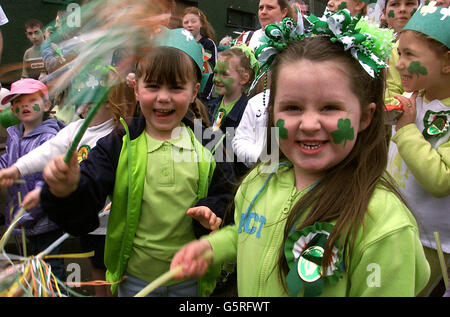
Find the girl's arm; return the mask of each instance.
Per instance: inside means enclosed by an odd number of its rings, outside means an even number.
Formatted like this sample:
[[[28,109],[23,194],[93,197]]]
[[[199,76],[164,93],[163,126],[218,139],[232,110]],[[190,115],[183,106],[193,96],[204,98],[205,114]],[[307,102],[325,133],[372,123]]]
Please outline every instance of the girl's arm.
[[[416,115],[416,108],[415,99],[418,93],[414,93],[410,99],[399,95],[397,98],[402,104],[404,112],[398,121],[396,126],[397,132],[391,139],[397,146],[400,155],[419,183],[427,192],[436,197],[442,197],[450,195],[450,141],[441,145],[435,150],[428,141],[423,136],[414,123]]]
[[[407,226],[392,233],[355,253],[355,257],[360,256],[360,259],[355,267],[350,266],[350,288],[348,296],[355,297],[414,297],[424,288],[428,281],[429,277],[429,266],[425,257],[422,245],[420,242],[417,228],[411,226]]]
[[[436,149],[434,149],[417,128],[415,124],[410,124],[405,126],[401,129],[392,137],[392,141],[397,144],[398,150],[401,156],[416,179],[425,190],[435,197],[442,197],[450,195],[450,142],[445,143]]]
[[[86,234],[97,228],[99,224],[98,213],[104,206],[105,201],[108,195],[112,194],[115,180],[115,172],[117,167],[118,159],[121,147],[121,138],[117,137],[111,138],[107,137],[98,141],[95,147],[91,150],[87,159],[83,160],[79,166],[79,179],[78,186],[74,189],[74,184],[77,184],[75,171],[78,166],[75,155],[71,162],[71,170],[73,174],[65,175],[70,172],[64,169],[64,162],[59,161],[58,166],[54,166],[48,173],[55,171],[53,176],[44,175],[47,182],[42,188],[41,197],[41,206],[47,213],[50,219],[59,225],[64,231],[76,236]]]
[[[42,171],[48,162],[58,155],[64,154],[67,150],[70,144],[71,138],[71,130],[70,126],[67,126],[61,130],[53,137],[48,140],[25,155],[19,158],[14,165],[19,171],[21,176],[23,176]]]
[[[238,161],[244,162],[247,167],[252,167],[258,160],[261,153],[261,142],[265,137],[266,127],[258,127],[256,123],[256,114],[249,101],[249,103],[244,112],[241,120],[235,132],[235,135],[232,141],[232,148],[238,159]]]

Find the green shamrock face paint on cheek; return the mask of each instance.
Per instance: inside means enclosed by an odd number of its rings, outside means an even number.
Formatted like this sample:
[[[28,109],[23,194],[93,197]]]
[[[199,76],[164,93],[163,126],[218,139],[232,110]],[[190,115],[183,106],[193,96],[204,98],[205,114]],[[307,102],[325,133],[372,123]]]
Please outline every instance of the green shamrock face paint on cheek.
[[[288,139],[288,130],[284,127],[285,121],[282,119],[278,119],[276,123],[276,127],[278,127],[279,134],[280,138],[284,139]]]
[[[40,112],[41,109],[40,108],[38,104],[33,104],[35,105],[31,108],[36,112]]]
[[[394,18],[395,16],[393,9],[392,11],[391,9],[388,13],[388,17],[390,18]]]
[[[343,146],[345,147],[346,145],[346,141],[349,140],[353,140],[354,138],[354,130],[352,126],[351,127],[351,123],[350,119],[339,119],[337,125],[338,129],[330,133],[332,134],[334,144],[339,144],[343,142],[344,142]]]
[[[17,115],[20,111],[19,107],[16,107],[15,110],[15,112]]]
[[[427,69],[418,61],[414,61],[412,62],[411,62],[408,68],[408,72],[412,74],[417,74],[417,76],[422,75],[427,75]]]

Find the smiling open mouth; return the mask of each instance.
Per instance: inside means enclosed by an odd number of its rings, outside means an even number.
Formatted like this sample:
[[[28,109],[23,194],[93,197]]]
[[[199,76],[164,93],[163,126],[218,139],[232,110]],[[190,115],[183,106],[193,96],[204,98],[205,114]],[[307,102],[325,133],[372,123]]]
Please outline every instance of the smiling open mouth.
[[[169,116],[175,112],[175,110],[173,109],[154,109],[153,111],[158,115],[156,116],[164,117]]]
[[[308,150],[312,150],[320,148],[325,142],[304,142],[298,141],[300,142],[297,142],[300,146],[301,147]]]

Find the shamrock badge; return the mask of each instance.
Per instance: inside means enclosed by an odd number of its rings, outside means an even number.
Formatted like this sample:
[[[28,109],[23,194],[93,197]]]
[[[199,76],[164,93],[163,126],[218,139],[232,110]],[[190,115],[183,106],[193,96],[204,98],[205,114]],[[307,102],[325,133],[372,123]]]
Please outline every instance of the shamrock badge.
[[[331,262],[327,267],[326,272],[322,272],[322,261],[325,245],[330,233],[333,228],[333,224],[317,222],[314,225],[292,232],[288,237],[285,244],[285,254],[286,260],[290,269],[288,274],[286,280],[290,296],[297,296],[303,288],[304,290],[304,297],[310,297],[321,296],[325,285],[333,285],[337,283],[342,276],[345,270],[343,260],[343,248],[339,249],[337,246],[333,247],[332,253]]]
[[[422,133],[424,137],[428,140],[432,138],[439,138],[443,136],[448,133],[449,129],[450,121],[450,111],[445,111],[435,112],[430,110],[425,113],[424,120],[424,129]]]

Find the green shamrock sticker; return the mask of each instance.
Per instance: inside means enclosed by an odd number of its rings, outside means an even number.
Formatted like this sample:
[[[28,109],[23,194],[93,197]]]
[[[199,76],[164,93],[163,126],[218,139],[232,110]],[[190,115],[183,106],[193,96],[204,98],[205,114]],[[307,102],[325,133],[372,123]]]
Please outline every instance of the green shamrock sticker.
[[[408,72],[412,74],[417,74],[418,77],[420,73],[422,75],[427,75],[427,69],[418,61],[414,61],[412,62],[411,62],[408,68]]]
[[[339,144],[343,142],[344,140],[344,148],[346,145],[346,141],[349,140],[353,140],[354,138],[354,130],[352,126],[351,127],[351,123],[350,119],[339,119],[337,125],[338,129],[332,132],[331,131],[332,138],[333,136],[333,141],[335,144]]]
[[[392,11],[391,9],[388,13],[388,17],[390,18],[394,18],[395,16],[393,9]]]
[[[41,109],[40,108],[38,104],[33,104],[35,105],[31,108],[36,112],[40,112]]]
[[[346,8],[347,8],[347,4],[344,0],[344,2],[341,2],[338,6],[338,10],[342,10]]]
[[[288,130],[284,127],[285,121],[282,119],[278,119],[278,121],[276,123],[276,127],[280,128],[279,129],[279,134],[280,138],[284,139],[288,139]]]

